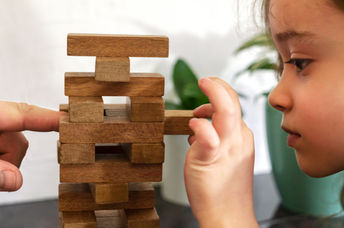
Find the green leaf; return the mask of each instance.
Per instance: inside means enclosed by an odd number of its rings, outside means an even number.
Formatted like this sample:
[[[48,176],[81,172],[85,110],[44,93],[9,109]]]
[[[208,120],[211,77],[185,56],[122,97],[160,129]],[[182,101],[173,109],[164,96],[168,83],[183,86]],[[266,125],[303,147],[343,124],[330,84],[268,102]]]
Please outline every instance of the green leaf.
[[[184,96],[183,92],[185,91],[184,87],[189,84],[193,84],[198,85],[198,80],[196,76],[193,72],[192,70],[184,60],[180,59],[178,59],[174,66],[172,78],[173,79],[174,87],[178,96],[183,97]]]
[[[180,98],[183,109],[193,109],[205,103],[209,102],[207,97],[203,94],[198,85],[198,80],[196,76],[186,62],[182,59],[178,59],[174,67],[173,72],[173,79],[174,87],[179,98]]]
[[[250,48],[259,46],[262,47],[266,47],[272,50],[274,50],[275,49],[272,41],[265,33],[261,33],[263,34],[259,34],[246,42],[239,47],[234,53],[237,54],[243,51],[244,50],[250,49]]]

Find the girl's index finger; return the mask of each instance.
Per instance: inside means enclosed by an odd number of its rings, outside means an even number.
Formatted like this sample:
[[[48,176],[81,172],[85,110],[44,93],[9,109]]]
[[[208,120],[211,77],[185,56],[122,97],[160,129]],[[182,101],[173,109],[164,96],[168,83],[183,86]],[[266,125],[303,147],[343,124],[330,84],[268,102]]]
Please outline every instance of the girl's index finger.
[[[58,131],[59,125],[59,118],[64,115],[67,115],[63,112],[59,112],[35,106],[22,103],[0,102],[0,131],[21,131],[25,130],[40,131]]]
[[[199,80],[199,86],[203,93],[208,97],[213,109],[214,113],[212,117],[213,124],[220,137],[220,138],[228,136],[232,134],[237,127],[241,126],[241,110],[239,101],[235,92],[231,87],[224,82],[219,82],[217,79],[204,78]],[[225,86],[226,84],[228,87],[227,89]],[[234,91],[228,91],[229,89]]]

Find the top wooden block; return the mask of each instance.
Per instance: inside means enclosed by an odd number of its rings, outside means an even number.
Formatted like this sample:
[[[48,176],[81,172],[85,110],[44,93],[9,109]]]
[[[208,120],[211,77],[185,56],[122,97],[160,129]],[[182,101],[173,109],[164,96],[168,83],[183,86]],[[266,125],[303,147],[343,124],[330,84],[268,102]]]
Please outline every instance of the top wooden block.
[[[68,34],[67,41],[67,54],[73,56],[92,56],[115,57],[168,57],[169,49],[169,41],[168,37],[164,36],[121,35],[90,34]]]

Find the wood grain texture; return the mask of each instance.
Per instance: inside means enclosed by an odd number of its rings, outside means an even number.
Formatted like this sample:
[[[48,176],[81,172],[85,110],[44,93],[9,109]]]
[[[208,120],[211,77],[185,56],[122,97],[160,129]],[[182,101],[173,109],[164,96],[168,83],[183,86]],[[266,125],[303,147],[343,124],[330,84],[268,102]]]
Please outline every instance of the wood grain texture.
[[[119,183],[142,182],[157,182],[161,181],[162,177],[162,164],[137,165],[131,164],[128,160],[124,154],[103,154],[97,157],[96,158],[96,162],[92,164],[75,164],[71,165],[67,164],[63,165],[60,165],[60,182],[73,183]]]
[[[97,228],[124,228],[125,226],[125,216],[123,216],[124,212],[124,210],[120,209],[122,210],[105,210],[95,211],[97,222]]]
[[[135,144],[137,143],[131,144],[122,144],[122,146],[126,153],[131,163],[136,164],[159,164],[164,162],[164,156],[165,146],[163,142],[159,143],[155,143]]]
[[[57,227],[62,228],[63,228],[63,214],[64,213],[60,212],[58,214],[59,219],[58,217],[59,221],[59,226]]]
[[[95,122],[103,122],[104,120],[104,105],[102,97],[69,97],[69,110],[70,122],[80,123]]]
[[[62,144],[58,141],[58,158],[59,164],[85,164],[94,163],[95,161],[95,144]]]
[[[191,118],[193,118],[193,110],[165,110],[165,117],[164,134],[167,135],[192,135],[193,133],[188,124]]]
[[[131,122],[128,118],[119,116],[113,117],[104,117],[104,123],[70,123],[68,120],[68,116],[60,117],[59,127],[60,135],[59,139],[61,143],[131,143],[129,142],[140,143],[146,142],[151,143],[163,141],[164,126],[164,122]]]
[[[96,204],[111,204],[115,203],[128,202],[129,195],[128,184],[129,183],[120,183],[116,184],[108,183],[89,183],[89,186],[93,197]]]
[[[95,213],[92,211],[84,211],[80,212],[63,212],[63,227],[66,228],[97,228],[96,219]]]
[[[65,95],[68,96],[164,96],[164,78],[162,75],[154,73],[130,73],[130,82],[104,82],[95,80],[95,73],[91,73],[69,72],[65,72]]]
[[[67,54],[74,56],[96,56],[119,57],[168,57],[169,47],[169,41],[168,37],[164,36],[121,35],[99,34],[68,34],[67,41]]]
[[[130,109],[130,121],[149,122],[164,121],[164,111],[165,107],[163,98],[161,97],[129,97],[128,100],[129,105]]]
[[[59,211],[88,211],[101,210],[126,209],[133,209],[154,208],[154,190],[151,183],[129,183],[129,198],[128,202],[121,203],[107,204],[96,204],[94,201],[88,185],[88,184],[83,183],[81,184],[59,184]]]
[[[150,209],[131,209],[125,210],[125,215],[127,220],[126,223],[126,227],[131,228],[159,228],[160,224],[159,219],[159,217],[154,207]]]
[[[117,82],[129,82],[130,78],[130,62],[128,57],[96,57],[95,75],[95,79],[98,81]]]

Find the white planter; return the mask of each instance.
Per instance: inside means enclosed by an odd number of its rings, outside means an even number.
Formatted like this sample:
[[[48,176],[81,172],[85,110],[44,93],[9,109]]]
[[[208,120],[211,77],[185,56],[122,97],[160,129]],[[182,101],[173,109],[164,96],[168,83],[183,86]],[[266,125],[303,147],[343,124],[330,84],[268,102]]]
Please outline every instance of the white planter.
[[[165,161],[163,165],[163,171],[162,194],[163,198],[171,202],[183,205],[189,205],[184,182],[184,169],[185,157],[189,147],[188,140],[187,142],[188,136],[182,135],[167,135],[164,137],[165,147]]]

